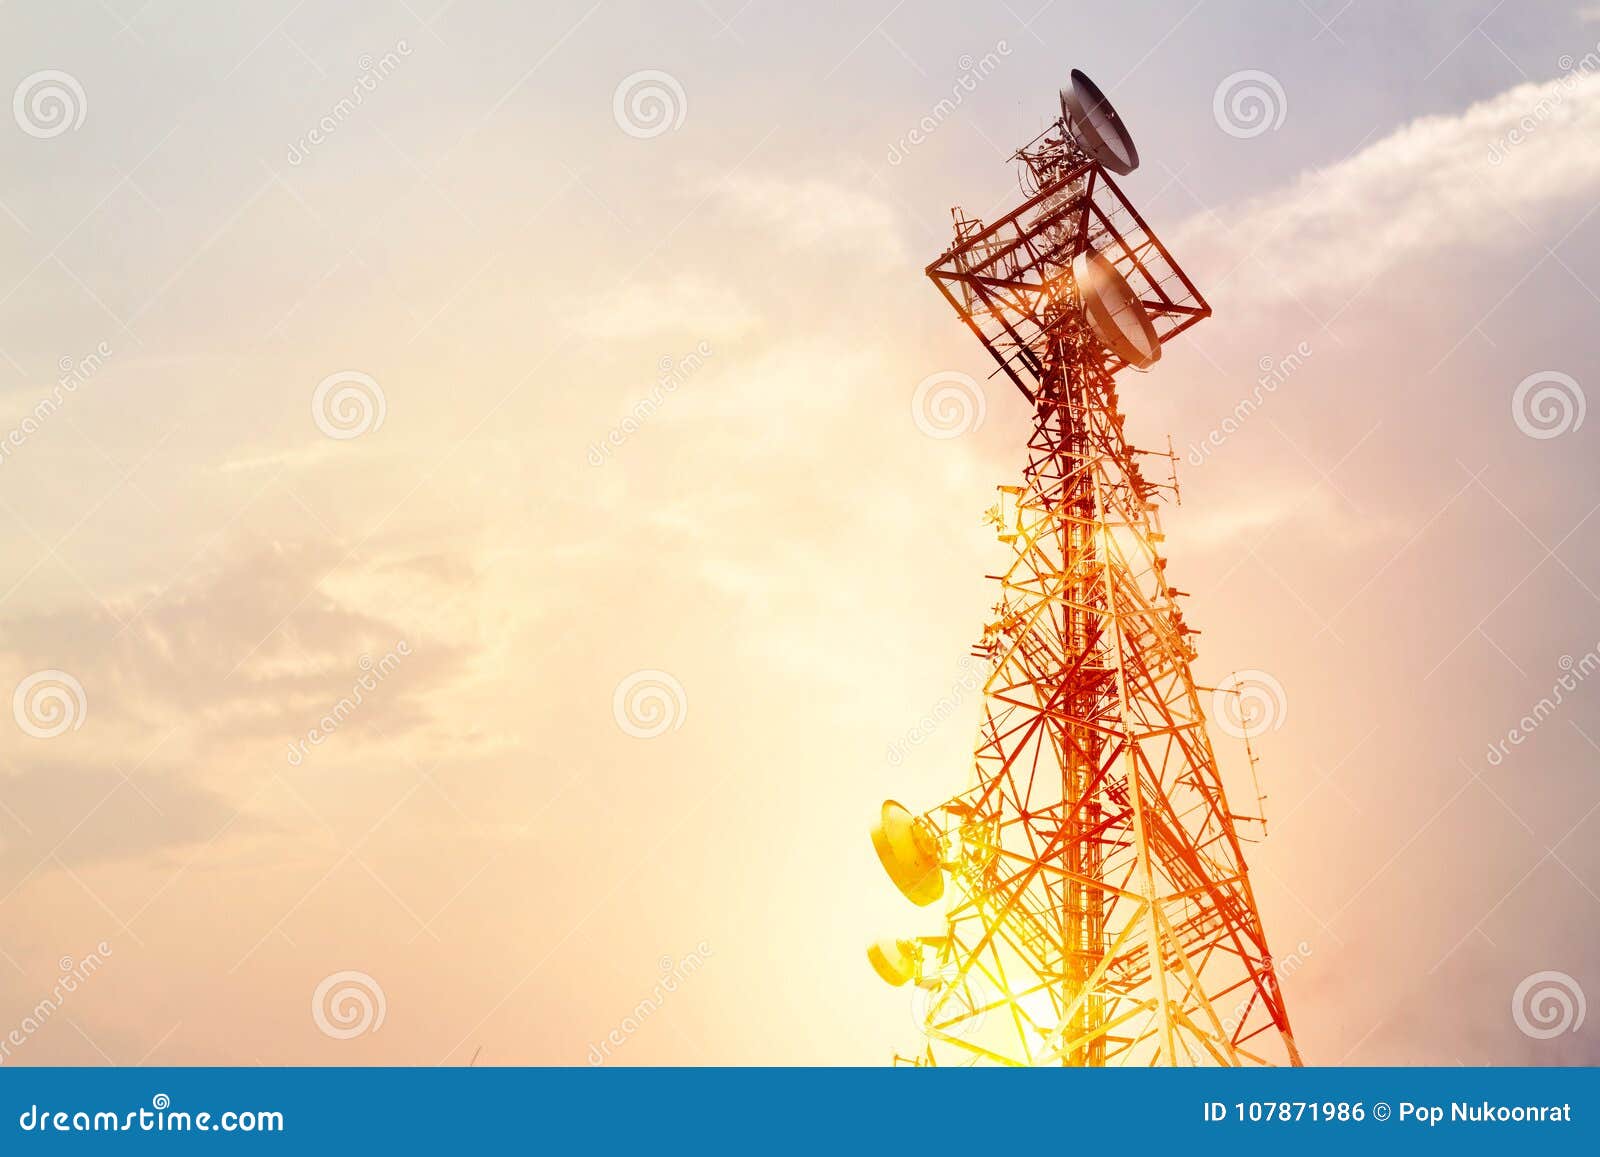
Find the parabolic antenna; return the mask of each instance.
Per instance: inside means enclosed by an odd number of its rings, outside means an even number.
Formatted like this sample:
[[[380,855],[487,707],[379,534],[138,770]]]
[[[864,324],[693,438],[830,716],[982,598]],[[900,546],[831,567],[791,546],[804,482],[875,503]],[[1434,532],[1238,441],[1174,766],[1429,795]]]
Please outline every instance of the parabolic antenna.
[[[886,940],[876,942],[869,947],[867,955],[875,971],[886,982],[895,987],[901,986],[914,978],[920,953],[915,942],[907,940]]]
[[[1130,365],[1142,369],[1154,364],[1160,357],[1161,344],[1147,311],[1127,281],[1109,260],[1096,251],[1086,249],[1073,260],[1073,274],[1079,290],[1086,318],[1095,333],[1112,353]]]
[[[1075,69],[1070,73],[1070,87],[1059,90],[1062,111],[1074,140],[1092,159],[1113,172],[1126,175],[1138,167],[1139,157],[1129,131],[1106,96],[1084,73]]]
[[[931,824],[925,819],[914,815],[896,801],[890,800],[883,804],[880,822],[871,829],[873,845],[888,875],[905,896],[918,906],[926,906],[941,898],[944,891],[939,840]]]

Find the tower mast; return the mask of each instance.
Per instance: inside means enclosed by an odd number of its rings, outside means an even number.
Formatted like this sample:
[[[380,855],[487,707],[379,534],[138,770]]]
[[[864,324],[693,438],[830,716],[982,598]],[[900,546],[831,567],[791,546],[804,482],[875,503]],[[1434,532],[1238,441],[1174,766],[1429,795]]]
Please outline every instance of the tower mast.
[[[873,837],[884,865],[904,893],[919,904],[947,901],[943,933],[875,945],[868,955],[884,979],[924,989],[922,1063],[1106,1065],[1300,1063],[1190,667],[1195,652],[1161,553],[1160,486],[1146,481],[1125,431],[1115,375],[1155,364],[1164,343],[1210,314],[1209,306],[1110,178],[1137,166],[1137,153],[1118,116],[1088,78],[1075,71],[1059,122],[1018,153],[1027,200],[992,226],[956,215],[956,240],[927,273],[1035,409],[1022,485],[1001,486],[996,521],[1013,554],[976,652],[990,662],[970,789],[920,817],[890,801]]]

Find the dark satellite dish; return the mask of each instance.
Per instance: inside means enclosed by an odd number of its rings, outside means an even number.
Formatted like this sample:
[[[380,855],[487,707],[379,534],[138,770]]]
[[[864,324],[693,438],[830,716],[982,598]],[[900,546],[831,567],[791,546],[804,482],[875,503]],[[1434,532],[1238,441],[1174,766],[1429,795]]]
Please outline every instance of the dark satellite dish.
[[[1062,112],[1072,136],[1081,149],[1102,166],[1116,173],[1126,175],[1138,167],[1139,157],[1129,131],[1106,96],[1084,73],[1075,69],[1070,73],[1070,87],[1059,90]]]
[[[1086,318],[1094,332],[1112,353],[1134,368],[1145,369],[1160,358],[1161,344],[1147,311],[1127,281],[1109,260],[1095,250],[1085,250],[1074,259],[1073,270]]]

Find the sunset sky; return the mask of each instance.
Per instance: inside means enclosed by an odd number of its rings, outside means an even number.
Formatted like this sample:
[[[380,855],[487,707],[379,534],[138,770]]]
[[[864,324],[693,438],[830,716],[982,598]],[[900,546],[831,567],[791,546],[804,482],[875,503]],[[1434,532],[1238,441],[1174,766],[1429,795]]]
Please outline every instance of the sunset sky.
[[[1022,466],[1029,412],[921,272],[949,242],[950,206],[993,219],[1019,198],[1010,152],[1048,125],[1070,67],[1093,75],[1133,128],[1144,164],[1120,184],[1215,309],[1121,391],[1136,441],[1179,447],[1183,505],[1163,511],[1172,581],[1188,592],[1201,683],[1262,671],[1284,688],[1275,728],[1258,739],[1271,835],[1245,850],[1272,945],[1303,957],[1283,984],[1308,1064],[1600,1064],[1600,1016],[1547,1039],[1519,1029],[1512,994],[1543,971],[1600,994],[1600,413],[1584,416],[1600,349],[1600,6],[1580,3],[915,3],[539,3],[427,0],[237,5],[109,0],[0,7],[0,79],[15,98],[0,128],[0,606],[0,838],[0,1040],[91,953],[104,962],[0,1064],[580,1064],[647,999],[659,1004],[606,1064],[881,1064],[918,1043],[910,992],[884,987],[864,960],[868,940],[932,929],[883,878],[866,835],[885,796],[926,809],[966,784],[979,709],[967,656],[1006,556],[981,514]],[[919,382],[954,373],[982,382],[981,420],[938,438],[912,404]],[[316,999],[345,973],[370,1009],[353,1031]],[[1238,742],[1215,736],[1232,784],[1245,764]],[[365,681],[356,709],[321,723]]]

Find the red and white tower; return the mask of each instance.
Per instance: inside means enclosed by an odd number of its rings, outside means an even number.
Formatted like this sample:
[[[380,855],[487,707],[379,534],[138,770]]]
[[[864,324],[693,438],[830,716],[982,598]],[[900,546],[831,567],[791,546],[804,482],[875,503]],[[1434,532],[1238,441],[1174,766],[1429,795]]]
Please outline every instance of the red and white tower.
[[[1021,484],[1004,486],[990,516],[1012,555],[977,650],[990,663],[970,789],[921,816],[888,802],[872,837],[885,867],[905,895],[919,905],[946,904],[945,928],[937,935],[879,942],[868,955],[884,979],[921,988],[926,1046],[912,1061],[929,1064],[1163,1065],[1301,1063],[1235,827],[1220,774],[1190,664],[1196,653],[1163,557],[1159,500],[1173,488],[1144,477],[1140,451],[1125,438],[1117,375],[1155,364],[1164,344],[1211,313],[1203,298],[1112,180],[1139,164],[1130,135],[1102,93],[1076,70],[1056,124],[1019,152],[1027,199],[993,224],[956,216],[956,240],[926,272],[1035,410]]]

